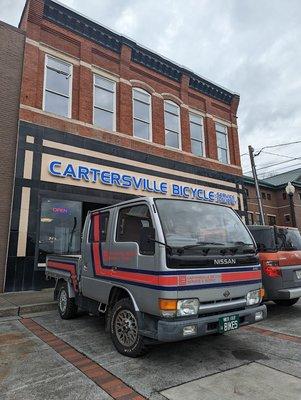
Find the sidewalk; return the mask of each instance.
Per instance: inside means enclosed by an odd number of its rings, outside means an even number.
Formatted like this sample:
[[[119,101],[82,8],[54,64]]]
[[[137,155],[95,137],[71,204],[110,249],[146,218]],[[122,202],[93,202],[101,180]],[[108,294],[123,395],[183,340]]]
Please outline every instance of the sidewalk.
[[[52,310],[56,308],[56,302],[53,301],[53,289],[43,289],[45,290],[36,291],[11,292],[0,294],[0,318],[3,317],[19,316],[25,314],[43,311],[47,311]]]

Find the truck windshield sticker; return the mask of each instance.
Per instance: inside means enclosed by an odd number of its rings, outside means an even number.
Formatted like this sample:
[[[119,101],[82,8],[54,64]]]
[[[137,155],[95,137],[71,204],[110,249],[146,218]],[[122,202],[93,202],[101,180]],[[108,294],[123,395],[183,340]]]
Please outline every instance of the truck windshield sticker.
[[[99,184],[107,186],[113,186],[125,189],[132,189],[136,191],[147,192],[165,196],[169,195],[173,197],[205,201],[233,206],[237,204],[237,197],[233,194],[211,190],[212,189],[191,185],[187,186],[178,182],[173,182],[169,180],[160,180],[155,177],[146,177],[129,174],[113,170],[90,167],[83,165],[74,165],[71,163],[64,163],[58,160],[51,160],[48,165],[48,173],[54,177],[69,179],[95,184]]]

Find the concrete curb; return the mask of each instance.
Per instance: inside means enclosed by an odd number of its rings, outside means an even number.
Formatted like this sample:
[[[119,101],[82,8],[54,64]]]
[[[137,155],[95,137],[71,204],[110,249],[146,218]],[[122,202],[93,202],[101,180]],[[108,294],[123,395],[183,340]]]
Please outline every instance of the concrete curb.
[[[51,302],[28,305],[23,305],[19,307],[19,314],[17,315],[22,315],[26,314],[31,313],[46,311],[51,311],[56,309],[57,307],[57,302],[55,301]]]
[[[46,311],[50,311],[55,310],[57,306],[57,302],[53,301],[54,302],[41,303],[24,305],[18,306],[14,306],[2,308],[0,308],[0,318],[3,317],[21,316],[26,314],[39,312]]]
[[[0,308],[0,318],[3,317],[7,317],[18,316],[19,307],[17,306],[10,306],[12,307]]]

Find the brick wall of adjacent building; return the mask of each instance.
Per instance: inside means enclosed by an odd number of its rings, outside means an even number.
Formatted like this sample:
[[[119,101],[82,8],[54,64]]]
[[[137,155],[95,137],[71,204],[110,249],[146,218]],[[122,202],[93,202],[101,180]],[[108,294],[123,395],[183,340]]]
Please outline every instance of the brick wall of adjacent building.
[[[133,61],[131,55],[133,50],[128,42],[122,44],[120,53],[112,51],[43,17],[44,0],[31,0],[27,3],[20,26],[26,28],[27,43],[25,49],[24,69],[21,96],[20,119],[75,134],[99,139],[106,142],[184,162],[236,175],[241,175],[236,113],[240,97],[234,95],[230,104],[206,95],[189,87],[189,75],[183,74],[179,83],[172,79]],[[73,66],[72,105],[71,119],[57,117],[42,111],[45,56],[48,52],[59,57],[67,57]],[[117,87],[117,111],[116,135],[93,126],[93,68],[109,72],[118,78]],[[133,138],[132,119],[132,87],[145,88],[152,96],[152,118],[153,144]],[[171,99],[181,107],[182,150],[165,148],[164,111],[164,99]],[[188,114],[190,108],[204,113],[205,141],[206,157],[196,157],[191,152]],[[216,118],[227,123],[230,155],[230,164],[226,165],[217,161],[217,148],[215,126]]]
[[[0,90],[1,96],[0,119],[0,140],[1,146],[0,155],[0,188],[1,192],[0,203],[0,292],[2,292],[4,280],[8,237],[13,187],[15,158],[17,141],[18,121],[20,90],[23,60],[23,55],[25,40],[24,32],[0,21]]]
[[[265,223],[269,225],[269,216],[275,216],[277,225],[286,226],[290,226],[292,225],[289,199],[285,191],[285,187],[274,187],[260,186],[260,190],[265,218]],[[248,215],[249,223],[252,224],[252,215],[254,223],[259,223],[259,213],[258,202],[257,202],[255,186],[250,184],[245,184],[245,188],[247,189],[247,196],[246,196]],[[296,220],[297,227],[301,230],[301,187],[297,187],[293,197]],[[289,222],[285,217],[289,215]]]

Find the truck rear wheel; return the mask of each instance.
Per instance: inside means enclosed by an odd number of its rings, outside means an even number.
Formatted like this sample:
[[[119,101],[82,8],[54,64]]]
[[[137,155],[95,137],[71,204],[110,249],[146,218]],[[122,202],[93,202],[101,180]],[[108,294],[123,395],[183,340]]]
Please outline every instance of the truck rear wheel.
[[[58,297],[58,310],[60,315],[62,319],[70,319],[75,317],[77,313],[77,307],[75,303],[75,299],[69,297],[67,284],[63,283],[59,290]]]
[[[142,355],[147,352],[147,347],[145,346],[144,339],[138,332],[138,322],[136,312],[130,299],[124,298],[115,303],[112,309],[110,321],[110,330],[113,343],[118,352],[129,357],[137,357]]]
[[[291,306],[297,303],[300,298],[296,298],[292,299],[287,299],[273,300],[277,305],[284,306]]]

